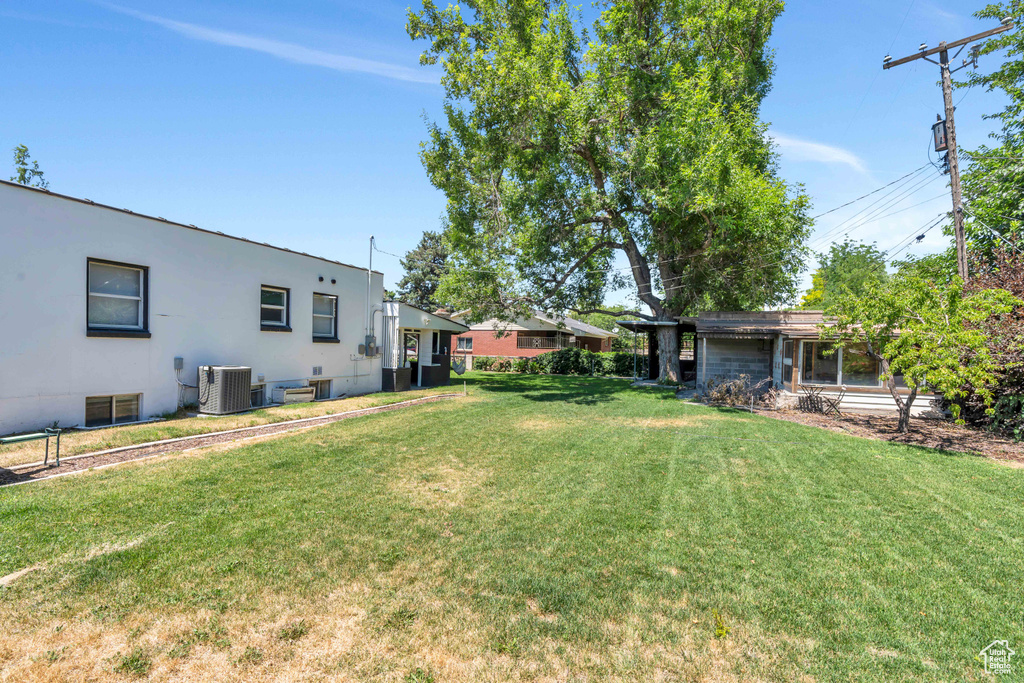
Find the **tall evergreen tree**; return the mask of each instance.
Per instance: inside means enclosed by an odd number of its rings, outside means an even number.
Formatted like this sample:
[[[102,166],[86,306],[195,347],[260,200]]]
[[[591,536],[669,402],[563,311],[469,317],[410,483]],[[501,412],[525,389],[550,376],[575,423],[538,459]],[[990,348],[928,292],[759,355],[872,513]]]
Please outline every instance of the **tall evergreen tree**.
[[[398,289],[395,299],[432,312],[444,305],[436,296],[441,277],[445,270],[448,258],[448,252],[439,233],[426,231],[415,249],[408,251],[400,263],[406,272],[398,284]]]
[[[473,310],[475,318],[515,319],[537,308],[553,313],[600,311],[606,292],[627,285],[650,311],[628,311],[629,315],[665,321],[706,308],[756,309],[790,300],[794,296],[809,224],[804,193],[791,190],[778,176],[776,155],[757,112],[769,88],[774,63],[767,43],[782,0],[624,0],[599,2],[599,16],[587,30],[580,13],[563,0],[473,0],[441,9],[431,0],[423,0],[422,10],[409,13],[408,34],[429,43],[420,62],[443,65],[446,121],[432,124],[421,156],[431,181],[448,196],[446,240],[454,252],[440,289],[444,298]],[[659,336],[662,379],[680,379],[675,330],[661,326]],[[623,255],[629,266],[614,270],[615,255]]]

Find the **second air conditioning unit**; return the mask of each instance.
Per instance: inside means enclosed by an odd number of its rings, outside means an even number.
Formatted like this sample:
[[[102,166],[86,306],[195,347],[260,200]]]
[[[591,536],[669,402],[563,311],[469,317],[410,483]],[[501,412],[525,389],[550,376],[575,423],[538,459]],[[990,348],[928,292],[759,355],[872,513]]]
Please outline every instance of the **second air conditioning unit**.
[[[315,399],[315,388],[310,385],[305,387],[276,387],[273,391],[273,401],[277,404],[289,404],[311,402]]]
[[[219,415],[250,410],[251,368],[240,366],[198,366],[198,397],[199,411],[203,413]]]

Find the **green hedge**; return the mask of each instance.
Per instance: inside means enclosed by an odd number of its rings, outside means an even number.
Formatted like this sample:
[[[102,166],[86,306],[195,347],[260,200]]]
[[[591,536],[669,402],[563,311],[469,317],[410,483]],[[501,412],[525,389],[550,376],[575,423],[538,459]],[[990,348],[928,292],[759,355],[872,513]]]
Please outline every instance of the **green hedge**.
[[[473,370],[538,374],[581,375],[589,375],[631,377],[634,371],[634,354],[623,352],[607,352],[597,353],[582,349],[570,348],[545,353],[530,359],[475,356],[473,360]],[[637,370],[641,376],[646,376],[646,358],[640,355],[637,359]]]

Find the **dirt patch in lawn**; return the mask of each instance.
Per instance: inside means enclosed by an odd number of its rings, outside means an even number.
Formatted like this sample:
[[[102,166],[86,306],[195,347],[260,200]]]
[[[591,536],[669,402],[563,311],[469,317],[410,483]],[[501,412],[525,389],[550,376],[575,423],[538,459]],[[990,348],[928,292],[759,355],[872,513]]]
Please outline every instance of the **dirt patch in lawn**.
[[[431,680],[463,683],[493,681],[644,680],[739,681],[778,678],[795,681],[814,681],[799,670],[814,646],[781,634],[769,633],[727,617],[730,632],[724,639],[713,636],[715,624],[710,614],[685,613],[639,604],[606,620],[600,640],[575,642],[556,635],[563,619],[530,597],[518,603],[505,627],[464,604],[443,601],[398,569],[399,576],[381,575],[372,585],[358,582],[339,585],[333,592],[311,600],[265,593],[252,609],[219,613],[205,608],[189,612],[139,609],[121,620],[98,619],[83,611],[63,617],[11,614],[11,606],[0,610],[0,680],[35,681],[98,680],[211,681],[281,681],[314,680],[378,681]],[[507,630],[524,620],[542,625],[536,637],[517,637]]]
[[[516,423],[516,428],[520,430],[534,432],[541,432],[564,427],[565,423],[560,421],[544,418],[534,418],[536,419],[523,420]]]
[[[461,507],[467,498],[479,489],[490,473],[486,471],[468,466],[455,458],[438,466],[410,470],[406,476],[391,483],[392,490],[404,497],[411,498],[417,505],[434,508],[438,507],[450,509]]]
[[[948,451],[979,455],[1004,462],[1015,466],[1024,467],[1024,444],[989,432],[955,424],[948,421],[920,418],[911,419],[909,434],[900,434],[897,430],[897,418],[883,415],[849,414],[836,417],[797,411],[765,411],[758,414],[787,421],[818,427],[845,434]]]
[[[650,429],[672,429],[706,424],[712,422],[724,420],[735,420],[735,416],[713,415],[690,415],[684,416],[653,418],[641,418],[613,419],[601,420],[626,427]]]

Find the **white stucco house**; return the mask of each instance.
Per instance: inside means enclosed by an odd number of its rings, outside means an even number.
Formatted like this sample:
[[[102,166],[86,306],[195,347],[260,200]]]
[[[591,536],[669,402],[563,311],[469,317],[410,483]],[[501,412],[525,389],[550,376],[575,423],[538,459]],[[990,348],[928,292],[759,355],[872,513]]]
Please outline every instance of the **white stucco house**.
[[[49,426],[99,426],[139,421],[177,409],[183,384],[196,385],[199,365],[250,366],[252,404],[264,405],[277,387],[312,387],[317,399],[380,391],[382,380],[382,354],[361,346],[382,322],[383,277],[381,273],[224,234],[0,180],[0,435]]]

